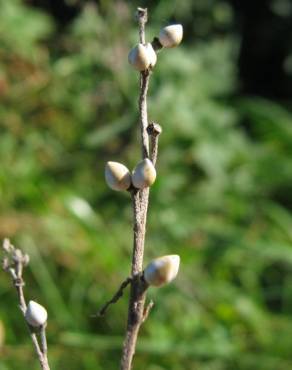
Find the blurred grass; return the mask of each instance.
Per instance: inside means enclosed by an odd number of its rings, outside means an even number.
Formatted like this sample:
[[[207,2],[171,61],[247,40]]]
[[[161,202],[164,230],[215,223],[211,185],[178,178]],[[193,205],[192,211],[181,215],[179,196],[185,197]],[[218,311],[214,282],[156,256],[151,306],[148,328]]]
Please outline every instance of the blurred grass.
[[[148,34],[152,36],[175,14],[186,27],[185,42],[176,50],[162,51],[152,79],[149,101],[150,117],[163,126],[158,167],[159,177],[152,191],[145,260],[166,253],[180,253],[182,261],[180,275],[175,283],[160,290],[150,289],[149,296],[157,303],[142,331],[135,365],[137,369],[157,370],[208,369],[289,370],[292,365],[291,349],[292,266],[291,229],[292,139],[290,107],[265,99],[238,95],[236,63],[239,37],[232,32],[233,17],[231,8],[222,1],[174,2],[159,1],[152,8]],[[115,290],[122,279],[129,274],[131,249],[131,210],[127,194],[117,194],[106,188],[103,177],[105,160],[119,160],[132,168],[139,158],[137,122],[137,76],[127,65],[127,52],[138,36],[132,16],[136,3],[102,1],[100,7],[86,1],[79,16],[60,33],[50,17],[18,0],[0,1],[0,158],[0,236],[10,238],[32,256],[31,268],[27,272],[27,297],[39,301],[48,308],[50,357],[53,369],[117,369],[127,313],[127,296],[111,309],[105,318],[92,320],[90,316]],[[0,318],[5,336],[4,343],[0,333],[0,370],[37,369],[37,365],[7,277],[2,273],[0,283]],[[191,10],[198,14],[193,22]]]

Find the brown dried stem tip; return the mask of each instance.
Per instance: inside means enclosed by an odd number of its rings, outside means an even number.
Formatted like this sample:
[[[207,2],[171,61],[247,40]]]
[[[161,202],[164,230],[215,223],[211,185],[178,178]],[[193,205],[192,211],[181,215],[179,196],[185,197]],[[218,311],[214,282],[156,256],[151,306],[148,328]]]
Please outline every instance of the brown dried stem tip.
[[[162,128],[161,127],[158,123],[153,122],[149,124],[147,128],[147,132],[150,137],[151,144],[151,148],[150,157],[153,164],[155,167],[156,163],[158,154],[158,142],[159,136],[162,132]]]
[[[145,24],[147,23],[148,19],[148,15],[147,8],[143,8],[139,7],[138,6],[136,14],[136,18],[138,22],[139,26],[139,39],[140,43],[145,44]]]

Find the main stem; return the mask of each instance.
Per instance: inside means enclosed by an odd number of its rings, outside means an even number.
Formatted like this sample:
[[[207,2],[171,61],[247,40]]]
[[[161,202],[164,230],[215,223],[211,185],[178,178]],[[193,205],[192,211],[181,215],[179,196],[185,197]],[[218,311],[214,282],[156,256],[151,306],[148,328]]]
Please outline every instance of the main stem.
[[[149,199],[149,188],[138,190],[132,190],[133,224],[134,239],[133,244],[132,269],[132,278],[128,314],[128,318],[126,335],[124,343],[123,352],[121,362],[121,370],[130,370],[132,367],[132,362],[136,347],[137,339],[140,327],[143,322],[144,316],[144,310],[147,286],[141,277],[143,266],[144,245],[146,229],[147,212]],[[147,131],[148,122],[147,111],[147,95],[150,73],[149,71],[143,71],[140,75],[140,86],[139,109],[141,136],[142,158],[149,158],[149,139]],[[137,15],[139,26],[139,42],[145,44],[145,24],[147,21],[147,9],[138,8]]]
[[[123,353],[121,363],[121,370],[130,370],[132,367],[132,362],[135,351],[138,334],[141,325],[143,321],[146,292],[147,287],[145,283],[141,278],[142,267],[143,261],[145,228],[146,222],[142,219],[147,215],[141,211],[139,192],[133,190],[132,194],[132,198],[134,213],[134,225],[133,229],[134,233],[134,239],[132,263],[132,277],[129,306],[128,311],[128,318],[126,336],[123,349]]]

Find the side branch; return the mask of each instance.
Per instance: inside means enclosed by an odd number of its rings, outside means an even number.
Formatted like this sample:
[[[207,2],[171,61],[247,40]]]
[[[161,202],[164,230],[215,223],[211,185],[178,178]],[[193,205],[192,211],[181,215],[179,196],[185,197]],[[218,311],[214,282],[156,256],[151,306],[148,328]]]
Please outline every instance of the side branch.
[[[22,312],[24,317],[27,309],[27,306],[24,294],[23,288],[25,284],[22,275],[24,267],[28,266],[29,260],[29,256],[13,246],[8,239],[5,239],[3,243],[3,250],[5,254],[2,263],[3,270],[7,272],[11,277],[14,286],[17,292],[19,303],[19,307]],[[42,370],[50,370],[47,355],[47,346],[45,329],[45,325],[38,328],[34,328],[27,324],[32,341]],[[40,333],[41,341],[41,346],[39,343],[37,335],[37,331]]]
[[[156,165],[157,158],[158,154],[158,145],[159,135],[162,133],[162,129],[160,125],[154,122],[153,122],[149,124],[147,128],[148,135],[150,136],[151,140],[151,147],[150,158],[154,166]]]
[[[105,303],[102,307],[96,314],[92,315],[92,317],[96,317],[105,315],[106,312],[110,305],[114,304],[123,296],[124,290],[132,281],[132,279],[133,278],[129,277],[125,280],[124,280],[115,294],[109,301]]]

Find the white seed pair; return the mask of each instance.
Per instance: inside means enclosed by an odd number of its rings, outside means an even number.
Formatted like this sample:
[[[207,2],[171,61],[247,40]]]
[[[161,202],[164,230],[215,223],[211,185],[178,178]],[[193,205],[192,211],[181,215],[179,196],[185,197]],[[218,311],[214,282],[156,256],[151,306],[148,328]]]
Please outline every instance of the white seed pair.
[[[133,47],[130,51],[128,58],[129,63],[138,71],[144,71],[154,67],[157,61],[157,56],[155,51],[153,48],[151,43],[144,44],[140,43]],[[172,48],[180,44],[182,40],[183,36],[183,28],[181,24],[173,24],[175,25],[170,25],[161,29],[159,35],[159,41],[162,46],[166,48]]]
[[[156,178],[156,171],[154,166],[150,159],[147,158],[139,162],[131,174],[128,168],[121,163],[109,161],[106,165],[105,170],[105,178],[107,183],[110,188],[117,191],[121,191],[126,190],[130,188],[131,184],[138,189],[142,189],[151,186],[154,182]]]

